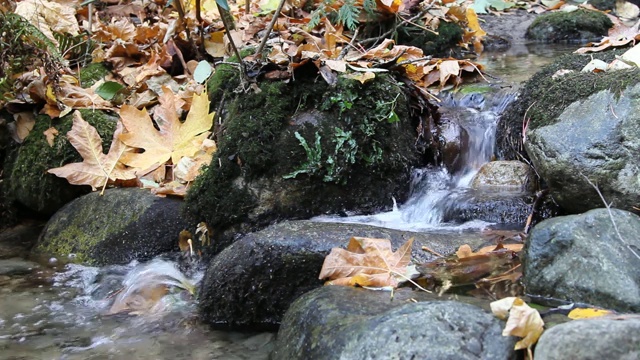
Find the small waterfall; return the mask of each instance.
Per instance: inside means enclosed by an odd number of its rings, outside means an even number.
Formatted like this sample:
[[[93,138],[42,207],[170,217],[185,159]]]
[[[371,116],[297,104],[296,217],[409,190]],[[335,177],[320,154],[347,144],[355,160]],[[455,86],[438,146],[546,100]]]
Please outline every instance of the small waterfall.
[[[444,224],[446,209],[457,201],[463,201],[464,193],[469,190],[471,181],[482,165],[490,161],[494,153],[497,123],[500,115],[506,107],[515,97],[514,93],[500,92],[487,97],[477,93],[458,97],[449,93],[442,95],[441,112],[444,116],[451,116],[468,136],[467,146],[461,152],[462,161],[458,171],[450,174],[444,167],[421,169],[414,171],[410,199],[400,207],[395,206],[393,211],[369,216],[333,217],[322,216],[313,219],[319,221],[361,223],[404,230],[448,229],[457,230],[486,227],[488,223],[480,221],[473,221],[463,224]]]

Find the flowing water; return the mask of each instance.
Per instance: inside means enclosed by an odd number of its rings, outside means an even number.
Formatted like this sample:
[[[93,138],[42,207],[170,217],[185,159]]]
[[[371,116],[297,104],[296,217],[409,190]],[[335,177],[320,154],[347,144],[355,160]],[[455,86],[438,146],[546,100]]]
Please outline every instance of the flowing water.
[[[21,258],[6,259],[5,254],[0,253],[0,359],[210,359],[267,359],[273,345],[273,333],[252,334],[212,331],[196,321],[196,300],[191,293],[203,274],[186,262],[160,258],[145,264],[135,262],[124,266],[91,267],[61,263],[47,259],[35,262]],[[464,155],[464,166],[453,174],[441,169],[422,169],[415,172],[410,200],[397,206],[390,212],[367,217],[323,218],[318,220],[361,222],[382,226],[417,231],[447,231],[478,230],[490,224],[474,220],[463,224],[443,223],[443,215],[447,207],[469,194],[469,181],[481,165],[489,160],[493,151],[496,121],[503,107],[513,98],[508,91],[490,97],[445,98],[443,102],[451,115],[459,117],[460,123],[469,134],[470,143]],[[492,75],[509,77],[517,81],[524,80],[564,49],[551,49],[547,46],[537,49],[541,56],[530,52],[510,54],[484,54],[480,60]]]

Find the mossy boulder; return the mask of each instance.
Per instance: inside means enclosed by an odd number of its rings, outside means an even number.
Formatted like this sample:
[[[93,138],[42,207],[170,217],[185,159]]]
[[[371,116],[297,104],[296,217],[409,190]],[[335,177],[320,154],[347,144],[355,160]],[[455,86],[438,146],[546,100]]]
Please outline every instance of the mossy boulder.
[[[102,79],[110,73],[109,68],[103,63],[90,63],[78,72],[78,76],[82,87],[85,88],[90,87],[98,81]]]
[[[205,221],[221,235],[256,230],[276,220],[295,218],[306,218],[324,213],[354,212],[368,213],[392,206],[392,197],[403,202],[408,194],[411,168],[422,164],[420,153],[415,149],[417,120],[411,116],[406,89],[389,76],[381,75],[363,85],[358,81],[341,78],[335,87],[330,87],[318,76],[298,76],[291,82],[260,82],[260,92],[233,94],[238,83],[233,74],[236,69],[218,70],[209,87],[215,107],[224,95],[225,106],[218,151],[211,164],[194,183],[186,199],[188,213],[198,221]],[[228,244],[229,237],[218,243],[219,249]]]
[[[87,193],[91,190],[89,186],[82,186],[70,185],[66,180],[47,173],[47,170],[75,162],[81,162],[82,158],[65,136],[72,126],[72,113],[62,118],[53,120],[46,116],[38,116],[34,127],[23,143],[15,146],[9,151],[4,165],[6,183],[3,187],[3,191],[8,201],[17,203],[29,210],[45,216],[51,215],[65,204],[80,195]],[[84,119],[96,128],[103,140],[103,148],[108,150],[115,130],[117,118],[109,113],[98,110],[84,109],[80,111]],[[59,133],[51,147],[42,133],[50,127],[56,128]]]
[[[597,41],[608,34],[608,30],[614,25],[605,13],[583,9],[570,12],[564,12],[562,11],[550,13],[539,16],[531,25],[528,29],[526,35],[528,39],[544,42],[572,42],[581,43],[591,41]]]
[[[157,197],[147,190],[135,188],[108,189],[102,197],[99,192],[94,192],[72,201],[57,212],[48,222],[33,250],[34,253],[68,258],[76,262],[94,265],[124,264],[134,260],[148,260],[164,252],[178,251],[178,237],[181,230],[190,228],[181,215],[182,200]]]
[[[561,113],[572,103],[586,98],[600,91],[609,89],[618,95],[630,85],[636,83],[640,77],[640,70],[636,69],[602,73],[581,73],[581,69],[594,58],[609,63],[628,49],[617,50],[594,53],[585,55],[571,54],[560,57],[551,64],[543,67],[526,82],[520,91],[519,97],[507,107],[500,119],[497,128],[497,135],[496,154],[499,159],[510,160],[530,159],[524,150],[522,132],[523,120],[527,120],[529,129],[556,123]],[[573,72],[554,78],[552,76],[561,70],[568,70]]]

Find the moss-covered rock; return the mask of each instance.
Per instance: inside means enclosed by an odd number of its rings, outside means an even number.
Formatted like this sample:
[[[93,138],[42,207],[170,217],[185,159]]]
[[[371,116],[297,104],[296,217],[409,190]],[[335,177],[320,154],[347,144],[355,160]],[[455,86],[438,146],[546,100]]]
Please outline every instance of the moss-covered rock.
[[[436,32],[426,31],[418,27],[412,26],[401,27],[398,31],[398,44],[415,46],[422,49],[425,55],[444,56],[449,56],[458,46],[462,40],[464,31],[458,24],[442,21]]]
[[[640,70],[624,70],[597,74],[579,72],[582,68],[590,62],[592,58],[609,62],[615,59],[615,55],[621,55],[626,49],[617,50],[583,55],[571,54],[560,57],[553,63],[544,67],[525,83],[517,100],[509,105],[498,123],[496,148],[498,159],[517,160],[528,159],[528,155],[524,152],[522,133],[523,119],[529,120],[529,129],[555,123],[560,115],[568,105],[602,90],[609,89],[618,94],[631,84],[638,82],[640,75]],[[572,72],[556,78],[551,76],[560,70],[571,70]]]
[[[97,191],[81,197],[71,202],[58,211],[48,222],[33,250],[34,253],[68,257],[74,261],[94,265],[123,264],[135,260],[146,260],[165,252],[178,250],[178,236],[181,230],[188,229],[188,224],[181,216],[182,200],[158,197],[145,190],[134,188],[108,189],[102,197]]]
[[[593,40],[596,41],[607,35],[608,31],[613,25],[610,19],[603,13],[595,11],[582,9],[572,12],[555,12],[542,15],[537,18],[531,25],[527,31],[526,36],[529,39],[545,42],[562,42],[564,41],[581,43]]]
[[[10,150],[5,163],[5,176],[6,184],[2,187],[7,200],[16,202],[30,210],[43,215],[50,215],[74,198],[91,190],[89,186],[82,186],[70,185],[66,180],[47,173],[48,169],[62,166],[68,163],[81,162],[82,158],[64,135],[72,128],[72,113],[60,119],[51,119],[47,116],[38,116],[34,128],[22,144]],[[116,118],[103,111],[84,109],[80,111],[84,119],[96,128],[103,140],[103,148],[108,149],[110,145],[116,125]],[[43,133],[50,127],[55,127],[60,134],[56,136],[53,146],[49,145]]]
[[[212,163],[196,181],[187,196],[188,213],[219,231],[243,232],[260,228],[277,219],[304,218],[328,212],[334,213],[347,211],[370,212],[392,205],[391,196],[401,201],[407,196],[410,170],[421,162],[419,154],[415,149],[417,123],[413,122],[409,111],[408,98],[402,86],[388,76],[380,75],[366,84],[342,78],[335,87],[329,87],[322,79],[314,77],[297,76],[293,82],[261,82],[259,93],[237,94],[227,90],[222,133],[219,139],[219,149]],[[223,87],[233,82],[232,78],[221,82],[219,77],[228,78],[230,73],[217,72],[211,81]],[[211,92],[215,102],[220,90],[212,87]],[[226,246],[224,241],[217,246]]]

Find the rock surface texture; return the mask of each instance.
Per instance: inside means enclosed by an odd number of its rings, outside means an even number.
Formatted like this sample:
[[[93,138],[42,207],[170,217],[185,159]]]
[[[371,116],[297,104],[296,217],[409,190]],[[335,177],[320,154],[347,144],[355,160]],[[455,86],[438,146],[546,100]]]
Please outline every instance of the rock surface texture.
[[[612,209],[613,217],[622,238],[618,237],[606,209],[595,209],[583,214],[552,218],[539,223],[532,231],[526,243],[523,260],[524,282],[527,292],[534,295],[590,304],[620,311],[640,312],[640,260],[638,256],[640,247],[640,217],[629,212]]]
[[[182,200],[157,197],[147,190],[132,188],[108,189],[102,197],[98,192],[91,193],[75,200],[63,207],[49,220],[34,249],[35,253],[44,253],[58,256],[71,257],[78,261],[96,265],[123,264],[135,260],[146,260],[165,252],[178,250],[178,237],[180,230],[188,228],[188,224],[181,216]]]
[[[426,262],[434,256],[420,248],[424,245],[442,254],[449,254],[465,243],[475,248],[486,240],[477,235],[465,236],[458,234],[441,235],[437,234],[426,235],[356,224],[345,224],[304,221],[290,221],[271,226],[259,232],[250,234],[235,242],[220,253],[209,264],[199,292],[199,311],[201,319],[215,327],[227,329],[258,329],[273,330],[277,327],[290,304],[299,296],[324,284],[318,278],[324,259],[333,247],[346,247],[351,237],[356,236],[390,239],[394,251],[410,238],[414,237],[412,256],[416,262]]]
[[[615,207],[628,210],[640,203],[640,123],[640,84],[628,88],[619,94],[606,90],[595,93],[582,101],[574,102],[564,110],[556,123],[534,128],[527,133],[528,140],[524,145],[540,176],[547,181],[553,197],[562,208],[570,212],[576,213],[603,206],[603,202],[586,178],[596,184],[608,202],[613,202]]]
[[[302,296],[292,304],[285,317],[277,337],[277,342],[271,358],[275,360],[313,359],[318,360],[331,359],[515,359],[514,338],[501,336],[503,323],[479,307],[453,301],[430,301],[414,303],[407,301],[402,294],[392,299],[389,293],[336,286],[325,286]]]
[[[609,359],[640,359],[640,316],[633,316],[623,320],[607,319],[598,319],[578,320],[555,326],[543,333],[535,349],[535,360],[572,359],[590,360]]]

